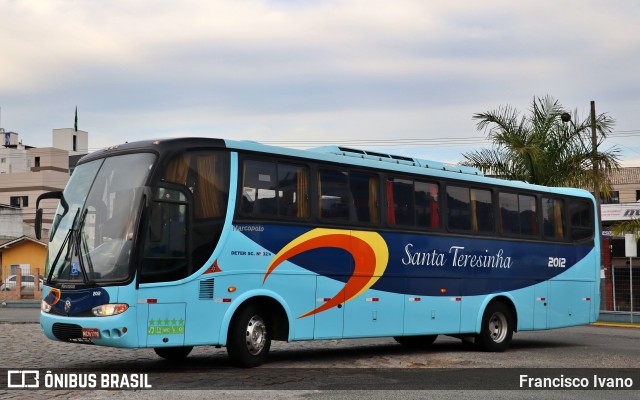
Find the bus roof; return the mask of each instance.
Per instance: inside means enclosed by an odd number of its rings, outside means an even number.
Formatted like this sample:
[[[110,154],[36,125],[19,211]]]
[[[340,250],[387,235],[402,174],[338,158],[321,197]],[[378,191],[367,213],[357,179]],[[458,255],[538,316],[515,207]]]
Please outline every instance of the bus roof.
[[[94,152],[84,157],[80,163],[86,162],[92,159],[104,157],[116,153],[154,149],[162,153],[168,150],[172,152],[182,149],[207,148],[226,148],[232,150],[236,150],[331,162],[378,169],[450,179],[521,189],[536,190],[546,192],[583,197],[592,197],[587,190],[571,188],[546,187],[519,181],[513,181],[484,176],[482,172],[475,168],[398,155],[340,146],[326,146],[303,150],[262,144],[254,141],[244,141],[196,137],[188,138],[169,138],[127,143]]]

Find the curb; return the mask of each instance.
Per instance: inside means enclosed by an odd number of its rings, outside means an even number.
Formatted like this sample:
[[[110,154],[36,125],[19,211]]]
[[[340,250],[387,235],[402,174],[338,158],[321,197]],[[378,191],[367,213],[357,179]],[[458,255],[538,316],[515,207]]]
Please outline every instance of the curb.
[[[625,328],[640,329],[640,324],[623,323],[605,322],[594,322],[596,323],[592,323],[589,325],[600,327],[612,327]]]
[[[19,301],[3,301],[0,303],[3,308],[40,308],[40,303],[42,303],[38,300],[23,300]]]

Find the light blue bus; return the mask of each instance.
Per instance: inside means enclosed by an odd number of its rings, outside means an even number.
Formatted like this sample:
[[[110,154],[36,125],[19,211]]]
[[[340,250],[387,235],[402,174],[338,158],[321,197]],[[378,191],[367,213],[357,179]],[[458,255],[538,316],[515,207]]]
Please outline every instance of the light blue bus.
[[[225,346],[233,363],[247,368],[265,362],[272,340],[289,341],[390,336],[406,346],[428,346],[440,335],[451,335],[484,351],[505,351],[515,331],[539,330],[591,323],[598,318],[600,247],[593,195],[579,189],[551,188],[485,177],[476,169],[406,157],[335,146],[296,151],[252,142],[199,138],[182,138],[129,143],[104,149],[82,158],[64,191],[47,193],[37,200],[59,199],[59,208],[50,222],[38,210],[36,229],[38,236],[43,222],[51,224],[40,324],[47,337],[54,340],[126,348],[154,348],[158,355],[171,360],[186,357],[195,345]]]

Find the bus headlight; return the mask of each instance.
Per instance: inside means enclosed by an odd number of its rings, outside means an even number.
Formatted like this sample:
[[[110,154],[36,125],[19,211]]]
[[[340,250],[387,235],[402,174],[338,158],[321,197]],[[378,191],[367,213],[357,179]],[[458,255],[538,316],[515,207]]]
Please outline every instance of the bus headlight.
[[[92,309],[92,311],[95,316],[101,317],[117,315],[122,313],[128,309],[128,304],[105,304],[103,305],[97,306]]]
[[[49,313],[51,309],[52,306],[43,300],[41,302],[41,311],[46,312],[44,313]]]

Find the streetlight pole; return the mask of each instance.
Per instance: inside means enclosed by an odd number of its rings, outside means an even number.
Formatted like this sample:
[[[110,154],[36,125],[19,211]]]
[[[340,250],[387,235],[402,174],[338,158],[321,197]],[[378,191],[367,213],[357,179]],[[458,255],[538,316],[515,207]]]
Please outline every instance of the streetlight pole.
[[[597,213],[598,219],[598,224],[599,234],[601,234],[602,230],[600,193],[601,185],[599,171],[599,167],[597,159],[597,135],[596,122],[595,101],[591,101],[590,105],[591,107],[591,120],[592,142],[592,163],[594,178],[594,193],[596,204]]]

